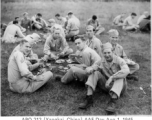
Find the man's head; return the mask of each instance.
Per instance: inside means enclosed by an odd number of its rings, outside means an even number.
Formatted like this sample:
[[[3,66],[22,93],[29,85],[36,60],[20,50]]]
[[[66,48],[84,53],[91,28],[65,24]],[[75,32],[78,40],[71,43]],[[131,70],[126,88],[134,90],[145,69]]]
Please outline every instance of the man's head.
[[[86,33],[87,37],[91,39],[92,38],[94,34],[94,30],[93,26],[89,25],[86,27]]]
[[[28,17],[28,13],[26,12],[24,12],[23,15],[24,18],[27,18]]]
[[[16,19],[15,21],[14,19],[13,24],[17,25],[19,23]]]
[[[132,20],[133,19],[138,15],[135,13],[131,13]]]
[[[75,40],[75,42],[76,48],[80,51],[82,51],[84,48],[86,44],[86,42],[84,38],[82,37],[78,38]]]
[[[116,29],[112,29],[108,31],[109,36],[111,44],[114,45],[116,45],[119,39],[119,34],[117,30]]]
[[[122,13],[121,16],[121,18],[124,18],[125,17],[125,13]]]
[[[31,45],[27,40],[23,39],[20,43],[21,48],[20,46],[21,53],[22,52],[26,55],[28,55],[30,52],[32,48]]]
[[[92,18],[93,21],[96,21],[97,20],[97,16],[95,15],[93,15]]]
[[[15,17],[16,22],[17,21],[20,21],[20,17]]]
[[[68,18],[71,18],[73,14],[74,13],[70,11],[68,14]]]
[[[36,18],[39,19],[43,16],[42,15],[41,13],[37,13]]]
[[[146,11],[142,14],[147,18],[149,16],[149,12],[147,11]]]
[[[60,14],[57,13],[55,16],[57,20],[60,20],[61,18]]]
[[[48,21],[50,26],[52,27],[56,22],[54,19],[49,19]]]
[[[59,29],[55,29],[53,33],[53,38],[56,39],[60,38],[61,36],[61,30]]]
[[[108,62],[112,62],[113,58],[112,46],[111,43],[108,42],[108,43],[103,44],[103,48],[102,51],[103,49],[103,54],[106,61]]]
[[[24,39],[28,41],[31,45],[32,46],[38,42],[39,42],[41,37],[36,33],[32,33],[34,34],[27,35]]]

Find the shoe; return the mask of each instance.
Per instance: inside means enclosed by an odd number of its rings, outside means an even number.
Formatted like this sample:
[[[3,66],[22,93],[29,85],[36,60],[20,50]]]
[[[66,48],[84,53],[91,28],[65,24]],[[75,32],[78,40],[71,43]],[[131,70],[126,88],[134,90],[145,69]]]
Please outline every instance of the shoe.
[[[137,75],[133,74],[129,74],[126,78],[129,80],[139,81],[139,77]]]
[[[57,81],[61,81],[61,77],[60,76],[56,76],[55,79]]]
[[[108,103],[108,107],[104,110],[109,114],[114,114],[116,110],[116,100],[115,99],[111,99]]]
[[[91,106],[93,106],[93,100],[92,95],[87,96],[89,95],[87,95],[84,102],[79,105],[79,108],[82,109],[86,109],[90,107]]]

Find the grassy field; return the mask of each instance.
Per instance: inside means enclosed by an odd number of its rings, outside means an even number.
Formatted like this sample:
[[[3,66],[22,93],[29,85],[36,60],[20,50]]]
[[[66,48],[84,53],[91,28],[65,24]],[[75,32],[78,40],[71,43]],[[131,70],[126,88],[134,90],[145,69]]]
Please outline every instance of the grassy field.
[[[77,108],[78,104],[82,101],[82,99],[86,93],[85,86],[81,83],[77,83],[75,82],[67,85],[63,85],[60,81],[50,80],[47,84],[37,91],[32,94],[20,94],[14,93],[10,91],[7,79],[7,70],[8,58],[10,54],[13,49],[17,44],[9,44],[9,45],[2,43],[1,46],[1,116],[38,116],[67,115],[106,115],[104,109],[110,97],[104,93],[98,88],[97,89],[94,95],[94,106],[84,111]],[[98,15],[99,20],[106,30],[107,31],[98,38],[104,43],[108,41],[108,38],[106,32],[111,28],[115,28],[111,23],[114,17],[115,16],[123,12],[127,13],[136,12],[139,16],[144,10],[150,11],[150,4],[146,2],[143,3],[139,2],[113,2],[109,3],[103,2],[28,2],[20,3],[14,2],[16,3],[2,3],[2,7],[1,22],[6,23],[14,19],[15,16],[20,16],[24,11],[28,12],[30,17],[38,12],[41,12],[46,20],[50,18],[54,18],[55,13],[61,13],[64,17],[68,11],[73,11],[76,16],[80,18],[82,27],[81,28],[81,33],[84,33],[85,25],[86,21],[94,14]],[[128,81],[128,90],[126,94],[119,100],[119,104],[118,108],[117,115],[151,115],[151,71],[150,67],[151,55],[150,46],[151,48],[150,34],[140,33],[127,33],[123,31],[119,28],[117,28],[120,33],[121,40],[120,43],[124,48],[129,58],[133,59],[135,61],[140,64],[139,77],[139,81]],[[34,46],[34,52],[38,54],[40,58],[43,55],[43,49],[44,41]],[[146,94],[138,88],[142,86]],[[69,43],[71,47],[74,43]]]

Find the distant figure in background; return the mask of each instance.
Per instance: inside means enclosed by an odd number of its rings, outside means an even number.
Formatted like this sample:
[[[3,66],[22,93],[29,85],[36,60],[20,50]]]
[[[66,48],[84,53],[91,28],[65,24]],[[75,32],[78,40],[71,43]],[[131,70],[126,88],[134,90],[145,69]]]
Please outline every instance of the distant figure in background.
[[[142,14],[144,15],[141,15],[138,19],[137,23],[139,26],[139,30],[145,32],[150,32],[151,30],[151,19],[150,15],[148,11],[146,11]]]
[[[23,14],[23,18],[21,20],[21,26],[24,28],[32,30],[31,29],[31,20],[28,16],[28,13],[26,12],[24,13]]]
[[[69,39],[73,41],[74,40],[74,36],[78,35],[79,34],[80,24],[80,20],[75,16],[74,16],[73,12],[69,12],[68,15],[68,22],[66,28],[66,39],[68,39],[69,41]]]
[[[2,40],[2,42],[11,43],[19,42],[21,39],[22,38],[24,38],[25,37],[22,32],[18,25],[18,21],[13,21],[13,24],[8,25],[4,33]],[[18,35],[17,36],[17,37],[14,36]]]
[[[7,26],[7,24],[3,23],[1,23],[1,37],[2,37],[4,33]]]
[[[20,17],[15,17],[15,21],[18,21],[18,25],[22,32],[25,32],[27,30],[25,28],[21,26],[21,21]],[[13,24],[13,21],[9,22],[9,24],[7,25]]]
[[[126,77],[129,79],[134,79],[132,80],[138,81],[138,76],[136,75],[136,71],[139,70],[139,64],[135,62],[128,58],[123,48],[119,43],[118,45],[119,35],[119,34],[117,30],[116,29],[112,29],[108,31],[110,42],[111,43],[113,48],[112,50],[114,54],[124,59],[130,70],[130,72],[128,76]]]
[[[137,15],[136,13],[131,13],[131,15],[127,17],[124,21],[123,27],[122,28],[127,31],[134,31],[138,29],[139,27],[139,25],[133,23],[133,18],[134,20]]]
[[[46,22],[42,17],[42,14],[41,13],[37,13],[36,15],[32,17],[32,29],[36,29],[35,28],[39,30],[43,30],[48,26]]]
[[[52,35],[55,29],[60,29],[62,36],[65,37],[65,34],[64,29],[59,23],[58,25],[54,19],[49,19],[48,21],[49,25],[47,26],[49,26],[49,30],[51,33]]]
[[[66,24],[67,20],[66,18],[61,16],[61,15],[57,13],[55,16],[57,20],[57,23],[61,25],[64,29],[66,28]]]
[[[90,25],[94,27],[94,31],[95,35],[99,35],[105,31],[105,28],[101,26],[98,20],[96,15],[93,15],[92,18],[90,18],[87,22],[87,26]]]
[[[123,22],[125,14],[123,13],[119,15],[114,18],[113,23],[114,25],[119,26],[123,26]]]
[[[37,68],[42,66],[43,64],[39,62],[32,65],[28,65],[26,60],[25,57],[31,50],[31,44],[27,41],[29,40],[22,39],[21,43],[20,44],[20,49],[13,52],[10,59],[9,58],[8,69],[8,77],[9,85],[10,89],[14,92],[21,93],[30,93],[34,92],[40,88],[42,86],[49,80],[53,77],[53,76],[52,72],[48,71],[44,72],[40,75],[33,75],[32,71]]]

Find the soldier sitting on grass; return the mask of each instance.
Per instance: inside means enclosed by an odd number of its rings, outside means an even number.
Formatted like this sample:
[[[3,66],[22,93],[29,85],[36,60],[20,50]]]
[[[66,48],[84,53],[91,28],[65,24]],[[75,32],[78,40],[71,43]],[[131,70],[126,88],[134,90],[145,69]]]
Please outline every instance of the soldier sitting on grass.
[[[55,60],[59,58],[57,57],[63,56],[61,57],[67,56],[72,53],[73,53],[73,49],[71,49],[66,41],[65,37],[63,37],[60,29],[55,29],[52,35],[49,36],[46,40],[44,47],[44,54],[45,54],[43,58],[44,62],[45,61],[52,59],[56,59]]]
[[[113,29],[111,29],[111,31],[110,29],[108,33],[109,35],[110,41],[113,47],[113,53],[118,56],[124,59],[128,66],[130,70],[130,74],[126,77],[129,79],[132,79],[136,81],[138,81],[138,79],[137,72],[135,71],[139,70],[139,64],[127,58],[127,56],[125,52],[124,51],[123,47],[119,44],[118,43],[119,38],[119,34],[117,30]]]
[[[48,71],[45,72],[40,75],[33,75],[33,73],[31,71],[38,67],[42,66],[43,65],[39,62],[35,64],[28,66],[27,62],[26,61],[25,57],[31,50],[31,46],[28,40],[23,39],[20,43],[20,49],[13,52],[9,60],[8,67],[8,77],[9,85],[10,89],[14,92],[23,93],[30,93],[34,92],[40,88],[42,86],[49,80],[53,77],[53,76],[52,72]]]

